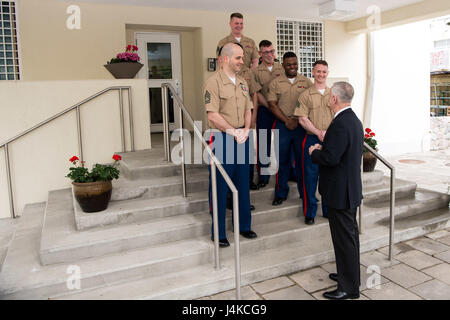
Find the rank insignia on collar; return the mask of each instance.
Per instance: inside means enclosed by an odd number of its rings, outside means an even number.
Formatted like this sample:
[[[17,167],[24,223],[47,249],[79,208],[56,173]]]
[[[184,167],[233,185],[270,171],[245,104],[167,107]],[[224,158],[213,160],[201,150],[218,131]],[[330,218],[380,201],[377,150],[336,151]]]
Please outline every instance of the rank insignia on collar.
[[[211,101],[211,96],[208,90],[205,92],[205,104],[209,104]]]
[[[298,86],[298,88],[307,88],[304,86]]]

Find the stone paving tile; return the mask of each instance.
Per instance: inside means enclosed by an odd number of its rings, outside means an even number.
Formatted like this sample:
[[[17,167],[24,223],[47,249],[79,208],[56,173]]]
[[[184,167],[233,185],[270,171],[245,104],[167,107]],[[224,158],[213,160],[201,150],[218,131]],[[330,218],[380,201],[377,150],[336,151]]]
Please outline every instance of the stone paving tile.
[[[360,291],[362,291],[366,290],[368,286],[372,287],[378,284],[383,284],[389,282],[389,280],[384,277],[383,276],[378,274],[376,275],[374,274],[378,271],[373,269],[367,270],[369,269],[362,265],[360,267],[360,276],[361,282]],[[382,274],[382,272],[384,271],[380,270]]]
[[[320,266],[322,268],[329,273],[336,273],[336,264],[333,260],[333,262],[327,263]]]
[[[360,263],[365,266],[368,267],[372,265],[374,265],[380,267],[381,269],[393,266],[399,264],[400,262],[394,259],[393,258],[391,262],[388,258],[388,256],[376,251],[372,251],[360,255]]]
[[[419,238],[407,241],[405,243],[415,248],[416,249],[431,255],[445,251],[450,250],[449,246],[446,245],[434,240],[424,237],[420,237],[422,238]]]
[[[442,261],[420,251],[416,250],[412,250],[412,251],[405,252],[395,256],[395,260],[396,259],[414,268],[419,270],[438,264],[442,263]]]
[[[332,287],[336,283],[328,277],[328,272],[319,267],[318,267],[304,271],[299,272],[289,277],[297,283],[308,292],[310,293],[327,288]]]
[[[421,271],[423,272],[430,276],[439,280],[446,283],[446,284],[450,285],[450,265],[445,263],[443,263],[423,270]]]
[[[425,235],[425,237],[435,240],[442,237],[450,235],[450,233],[446,230],[441,230],[439,231],[438,231]]]
[[[332,291],[336,289],[336,287],[335,287],[319,291],[313,294],[313,297],[318,300],[330,300],[322,296],[324,292]],[[357,299],[350,299],[350,301],[356,300],[370,300],[369,298],[365,296],[361,293],[360,292],[360,297]]]
[[[253,284],[251,286],[255,291],[261,294],[263,294],[276,290],[288,287],[294,284],[294,282],[288,278],[284,276],[280,277]]]
[[[448,263],[450,263],[450,250],[443,252],[433,255],[434,257],[439,259]]]
[[[399,264],[383,270],[382,275],[395,283],[400,285],[405,288],[411,287],[432,279],[432,278],[427,275],[408,266],[403,264]]]
[[[262,297],[266,300],[315,300],[314,297],[309,294],[302,288],[297,285],[295,285],[290,287],[282,289],[269,293],[266,294]]]
[[[414,248],[413,247],[402,242],[393,245],[393,256],[410,250],[414,250]],[[387,256],[389,255],[389,246],[386,246],[375,250]]]
[[[421,297],[428,300],[450,300],[450,286],[447,284],[435,279],[426,282],[411,288],[409,290],[415,293]]]
[[[241,296],[242,300],[262,300],[262,299],[250,286],[246,286],[241,288]],[[233,290],[227,291],[211,296],[210,297],[211,300],[235,300],[236,298],[236,292],[233,288]]]
[[[435,240],[437,241],[444,244],[448,246],[450,246],[450,235],[448,235],[444,237],[441,237]]]
[[[422,300],[421,297],[411,292],[392,282],[387,282],[389,283],[382,284],[379,289],[374,288],[372,289],[367,289],[361,293],[366,296],[372,300]]]

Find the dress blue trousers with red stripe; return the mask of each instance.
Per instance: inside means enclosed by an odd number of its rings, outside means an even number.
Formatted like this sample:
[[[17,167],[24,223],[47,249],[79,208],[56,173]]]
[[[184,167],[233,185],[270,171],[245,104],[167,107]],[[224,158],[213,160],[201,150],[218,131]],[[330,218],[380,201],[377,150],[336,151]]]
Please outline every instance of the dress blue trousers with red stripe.
[[[282,198],[287,198],[289,190],[288,182],[290,175],[292,166],[291,151],[293,147],[295,157],[295,167],[297,179],[297,187],[300,196],[303,192],[303,183],[301,171],[302,155],[302,142],[306,132],[299,124],[293,131],[288,129],[283,122],[277,120],[274,125],[274,129],[279,131],[278,137],[279,151],[277,156],[278,168],[277,178],[275,188],[275,197]]]
[[[210,141],[210,145],[213,149],[213,151],[238,191],[239,219],[240,232],[251,231],[250,193],[249,169],[249,139],[243,144],[238,145],[233,137],[222,132],[216,131],[213,138]],[[230,189],[218,169],[216,173],[218,213],[219,239],[226,239],[226,211],[227,195]],[[212,211],[213,205],[212,198],[211,175],[211,166],[209,166],[209,203],[211,217],[213,213]],[[213,224],[212,222],[211,230],[211,234],[214,235]]]
[[[257,157],[258,183],[269,183],[270,175],[264,173],[265,169],[270,166],[271,144],[271,130],[275,119],[273,115],[267,107],[261,105],[258,107],[257,122]],[[261,163],[261,156],[259,155],[263,155],[263,159],[268,161],[263,161],[266,163]]]
[[[317,144],[322,144],[316,135],[307,134],[304,138],[303,145],[303,179],[304,185],[303,206],[303,210],[304,216],[310,218],[314,218],[316,215],[318,205],[317,204],[318,201],[316,197],[316,193],[319,175],[319,165],[312,163],[311,157],[309,151],[310,146]],[[326,207],[322,204],[322,208],[323,216],[327,218],[327,211]]]

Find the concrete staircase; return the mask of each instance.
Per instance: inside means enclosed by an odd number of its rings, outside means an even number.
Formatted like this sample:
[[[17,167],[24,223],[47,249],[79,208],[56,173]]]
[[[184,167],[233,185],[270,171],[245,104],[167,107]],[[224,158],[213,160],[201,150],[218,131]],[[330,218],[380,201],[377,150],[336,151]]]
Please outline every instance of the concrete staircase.
[[[70,189],[50,191],[46,203],[28,205],[25,209],[7,254],[0,277],[0,298],[5,299],[193,299],[234,288],[234,246],[230,215],[228,215],[228,238],[232,244],[230,248],[220,249],[222,269],[216,272],[213,265],[213,244],[210,239],[211,218],[208,212],[208,171],[205,165],[188,165],[188,199],[181,196],[180,166],[164,163],[162,149],[156,149],[123,154],[122,176],[113,186],[125,192],[138,188],[148,190],[138,198],[111,202],[107,210],[99,213],[85,214],[76,206]],[[273,179],[272,184],[260,190],[251,192],[251,201],[256,207],[251,225],[259,237],[250,241],[241,237],[241,257],[242,285],[253,283],[316,266],[335,260],[328,223],[319,210],[315,225],[308,226],[304,224],[297,187],[292,183],[288,200],[278,207],[272,207]],[[449,195],[417,189],[416,183],[396,180],[396,223],[395,242],[402,241],[450,226]],[[385,246],[389,239],[389,179],[380,172],[364,173],[364,232],[360,237],[362,253]],[[79,271],[80,287],[76,289],[75,272]]]

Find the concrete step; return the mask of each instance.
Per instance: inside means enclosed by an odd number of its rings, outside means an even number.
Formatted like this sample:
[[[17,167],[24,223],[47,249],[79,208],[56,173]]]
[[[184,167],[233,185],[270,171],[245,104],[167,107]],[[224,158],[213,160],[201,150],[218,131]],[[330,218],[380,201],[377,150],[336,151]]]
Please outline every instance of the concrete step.
[[[216,272],[210,263],[176,273],[113,284],[97,288],[82,290],[76,293],[56,295],[51,299],[189,299],[193,299],[233,289],[235,288],[234,267],[234,258],[224,258],[221,263],[222,269]],[[331,238],[329,234],[303,240],[302,243],[293,243],[279,246],[275,249],[262,250],[248,255],[241,255],[241,282],[242,286],[296,272],[326,263],[334,261],[334,253],[331,242]],[[450,226],[450,210],[446,208],[429,212],[425,214],[416,216],[417,220],[413,221],[409,218],[403,218],[398,221],[395,236],[395,241],[405,241]],[[360,236],[360,247],[362,253],[389,245],[389,232],[387,227],[379,226],[370,229]]]
[[[73,209],[71,207],[70,197],[66,195],[67,201],[61,201],[51,211],[47,209],[48,213],[42,233],[40,254],[42,264],[46,265],[55,263],[75,261],[82,259],[144,247],[174,241],[210,234],[211,226],[211,218],[209,212],[204,210],[199,212],[189,214],[160,217],[143,222],[113,225],[81,231],[76,230],[72,216]],[[252,214],[252,225],[257,226],[263,224],[296,217],[300,213],[299,201],[295,199],[289,199],[281,206],[275,207],[271,205],[271,201],[265,197],[265,194],[260,192],[251,197],[258,205],[256,209]],[[228,213],[227,228],[231,231],[231,212]],[[53,202],[52,197],[58,195],[52,192],[48,203]],[[59,197],[64,196],[60,191]]]
[[[411,217],[415,215],[419,215],[424,213],[442,208],[448,208],[448,204],[450,199],[450,195],[443,194],[423,189],[418,189],[412,197],[396,199],[395,204],[395,219],[399,219]],[[390,219],[390,201],[368,201],[363,203],[363,223],[365,227],[375,224],[379,224],[383,225]]]
[[[140,198],[120,201],[111,201],[107,209],[103,211],[95,213],[84,213],[76,202],[74,201],[75,218],[77,230],[81,230],[120,223],[130,223],[147,220],[160,217],[208,210],[209,206],[207,188],[208,182],[202,178],[201,174],[197,174],[193,183],[198,185],[192,186],[195,192],[189,192],[187,198],[181,197],[181,181],[171,184],[173,181],[166,184],[162,183],[163,178],[157,181],[162,184],[162,188],[167,187],[166,191],[180,189],[180,193],[175,195],[167,193],[165,197],[157,198],[151,195],[153,193],[161,195],[163,191],[155,191],[156,185],[150,186],[150,191]],[[366,202],[375,201],[384,201],[389,199],[390,195],[390,187],[388,178],[384,177],[381,183],[369,185],[363,188],[364,197]],[[396,184],[396,198],[408,197],[413,195],[417,185],[407,181],[397,179]],[[271,179],[271,184],[259,190],[252,191],[251,194],[265,193],[268,198],[273,199],[274,187],[274,179]],[[299,198],[296,183],[289,182],[290,190],[288,198]],[[127,186],[131,186],[135,183],[128,181],[121,184]],[[378,171],[368,178],[379,176]],[[320,198],[318,191],[316,195],[319,200]],[[204,187],[203,192],[200,187]]]

